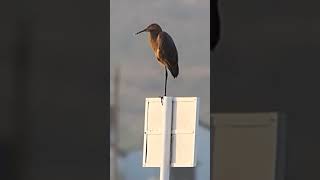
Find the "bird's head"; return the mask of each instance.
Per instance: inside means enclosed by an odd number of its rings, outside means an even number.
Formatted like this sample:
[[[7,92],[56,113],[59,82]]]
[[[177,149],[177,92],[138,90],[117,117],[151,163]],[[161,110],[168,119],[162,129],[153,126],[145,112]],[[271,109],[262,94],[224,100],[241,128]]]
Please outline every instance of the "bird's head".
[[[136,35],[142,33],[143,32],[158,33],[162,31],[161,27],[157,24],[155,23],[152,24],[148,26],[148,27],[143,30],[136,33]]]

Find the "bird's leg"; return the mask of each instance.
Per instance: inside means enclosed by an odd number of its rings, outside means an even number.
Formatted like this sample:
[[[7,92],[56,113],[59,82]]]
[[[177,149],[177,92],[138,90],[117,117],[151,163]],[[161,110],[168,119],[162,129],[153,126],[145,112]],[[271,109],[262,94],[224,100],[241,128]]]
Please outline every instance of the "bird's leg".
[[[167,80],[167,75],[168,77],[166,66],[165,69],[165,91],[164,96],[166,96],[166,92]],[[160,96],[161,100],[161,104],[163,105],[163,96]]]
[[[166,67],[165,68],[165,92],[164,96],[166,96],[166,92],[167,84],[167,77],[168,75]]]

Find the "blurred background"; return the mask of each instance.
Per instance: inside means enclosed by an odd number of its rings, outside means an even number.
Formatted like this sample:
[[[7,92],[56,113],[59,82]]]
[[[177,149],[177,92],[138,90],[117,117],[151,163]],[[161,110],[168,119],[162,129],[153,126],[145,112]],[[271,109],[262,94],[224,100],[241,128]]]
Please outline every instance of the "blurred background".
[[[111,59],[110,64],[111,79],[110,84],[110,90],[112,110],[110,159],[111,157],[111,180],[126,180],[137,179],[146,180],[157,179],[159,175],[159,168],[142,168],[142,152],[144,117],[144,103],[146,97],[157,97],[163,94],[164,71],[156,61],[153,53],[148,44],[146,32],[137,36],[134,34],[152,23],[157,23],[172,36],[178,50],[180,74],[177,79],[173,79],[171,74],[168,78],[167,94],[171,96],[195,96],[200,97],[200,125],[198,137],[198,166],[194,168],[175,168],[171,169],[172,179],[197,180],[208,180],[210,176],[210,133],[209,129],[210,113],[210,19],[210,0],[173,0],[156,1],[140,0],[136,1],[124,0],[110,0],[110,55]]]
[[[286,150],[284,154],[286,160],[283,175],[284,180],[313,179],[320,179],[318,164],[320,160],[319,125],[319,81],[320,73],[319,69],[320,23],[319,1],[284,0],[284,1],[229,0],[227,1],[219,1],[219,9],[221,20],[221,39],[211,57],[211,96],[211,112],[215,114],[220,113],[235,113],[280,112],[286,114],[286,143]],[[232,154],[239,153],[238,149],[233,149]]]
[[[109,24],[107,1],[86,1],[58,0],[52,1],[24,0],[0,1],[0,98],[0,180],[65,180],[76,179],[80,180],[95,179],[107,179],[107,173],[109,169],[106,144],[108,140],[108,116],[109,90],[106,78],[109,73],[108,58]]]

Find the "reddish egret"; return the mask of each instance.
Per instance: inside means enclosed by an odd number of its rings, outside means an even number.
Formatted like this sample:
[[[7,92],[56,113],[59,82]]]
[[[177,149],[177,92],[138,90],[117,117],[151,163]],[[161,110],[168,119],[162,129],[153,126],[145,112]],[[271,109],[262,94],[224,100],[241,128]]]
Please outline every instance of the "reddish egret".
[[[176,47],[173,40],[169,34],[163,31],[162,31],[161,27],[157,24],[152,24],[148,26],[148,27],[141,31],[136,33],[137,34],[141,33],[142,32],[149,32],[148,35],[149,44],[154,53],[157,60],[160,65],[164,66],[165,72],[165,81],[164,96],[166,96],[167,78],[168,74],[167,71],[168,68],[172,75],[175,79],[177,77],[179,73],[178,60],[178,55]]]

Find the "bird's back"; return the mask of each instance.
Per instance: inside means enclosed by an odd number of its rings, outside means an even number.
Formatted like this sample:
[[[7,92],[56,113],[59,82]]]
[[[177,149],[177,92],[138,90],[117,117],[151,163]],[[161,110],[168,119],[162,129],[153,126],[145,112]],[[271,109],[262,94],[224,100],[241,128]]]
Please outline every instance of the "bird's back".
[[[169,34],[163,31],[159,33],[157,37],[157,42],[158,48],[156,51],[156,56],[158,60],[168,68],[174,78],[176,78],[177,77],[179,73],[178,58],[178,53],[175,44],[173,40]]]

